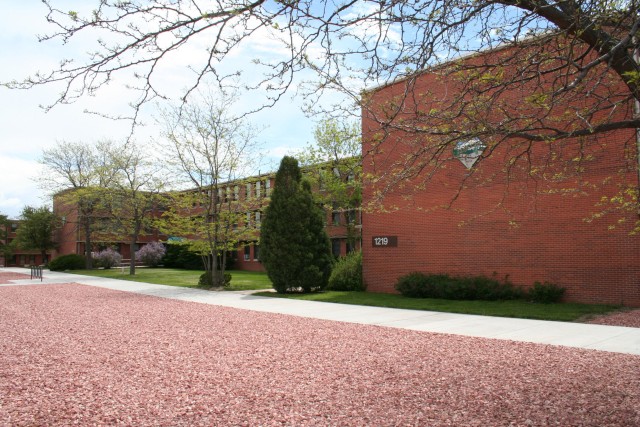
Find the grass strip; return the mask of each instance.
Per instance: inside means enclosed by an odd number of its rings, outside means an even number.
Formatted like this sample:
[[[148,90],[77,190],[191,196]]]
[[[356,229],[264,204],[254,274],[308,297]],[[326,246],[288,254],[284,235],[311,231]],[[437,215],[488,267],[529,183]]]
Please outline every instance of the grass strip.
[[[180,287],[197,288],[199,277],[205,272],[201,270],[190,270],[163,268],[136,268],[136,274],[132,276],[128,274],[128,268],[124,272],[119,268],[113,268],[111,269],[77,270],[68,271],[68,273],[133,281]],[[266,273],[258,272],[240,271],[232,270],[227,272],[232,275],[231,286],[226,289],[232,291],[270,289],[272,285]]]
[[[583,321],[594,316],[618,310],[622,307],[610,305],[598,305],[571,303],[540,304],[519,300],[495,301],[469,301],[434,299],[410,298],[395,294],[364,292],[349,292],[328,291],[319,293],[305,294],[278,294],[271,292],[259,292],[254,295],[346,304],[444,312],[493,316],[558,321]]]

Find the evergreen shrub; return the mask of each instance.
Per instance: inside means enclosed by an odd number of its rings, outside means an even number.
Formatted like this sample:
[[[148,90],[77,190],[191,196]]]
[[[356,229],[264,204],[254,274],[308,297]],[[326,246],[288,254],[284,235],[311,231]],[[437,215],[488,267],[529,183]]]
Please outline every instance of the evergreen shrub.
[[[205,272],[200,277],[198,283],[198,287],[209,289],[213,287],[213,283],[211,275]],[[229,273],[224,273],[224,282],[223,287],[229,287],[233,276]]]
[[[559,302],[562,298],[566,290],[565,288],[555,284],[547,282],[541,283],[536,281],[531,289],[529,290],[528,295],[529,299],[535,302],[549,304],[547,303],[552,303]]]
[[[166,268],[175,268],[193,270],[204,270],[204,265],[201,256],[191,251],[190,250],[188,245],[184,244],[171,244],[170,242],[167,246],[163,263]]]
[[[320,291],[326,287],[331,270],[332,259],[330,242],[324,226],[324,211],[315,203],[309,183],[302,180],[301,172],[296,158],[285,156],[282,160],[275,179],[275,185],[270,202],[266,209],[261,229],[261,259],[274,288],[278,293],[293,292],[307,292]]]
[[[48,267],[50,271],[54,271],[77,270],[84,269],[86,265],[86,260],[84,256],[76,254],[69,254],[67,255],[63,255],[53,259],[49,262]]]
[[[395,287],[402,295],[415,298],[429,298],[459,300],[504,300],[521,298],[524,294],[520,289],[515,287],[507,281],[501,282],[493,278],[483,276],[467,277],[455,277],[444,274],[426,274],[418,272],[414,272],[399,278]]]
[[[340,291],[364,291],[366,288],[363,282],[362,271],[362,252],[360,251],[348,253],[348,255],[339,259],[333,267],[328,283],[327,288],[329,290]]]

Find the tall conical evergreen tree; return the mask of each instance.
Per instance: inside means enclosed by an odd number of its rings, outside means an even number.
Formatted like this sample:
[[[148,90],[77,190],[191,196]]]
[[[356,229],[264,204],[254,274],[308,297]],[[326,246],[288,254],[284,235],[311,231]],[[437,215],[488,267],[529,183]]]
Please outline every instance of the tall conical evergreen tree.
[[[295,158],[286,156],[282,160],[275,179],[275,187],[271,197],[271,201],[265,211],[265,216],[261,229],[261,258],[275,290],[280,293],[300,291],[307,292],[322,290],[326,287],[331,268],[330,242],[324,227],[324,211],[314,202],[309,183],[302,181],[300,169]]]

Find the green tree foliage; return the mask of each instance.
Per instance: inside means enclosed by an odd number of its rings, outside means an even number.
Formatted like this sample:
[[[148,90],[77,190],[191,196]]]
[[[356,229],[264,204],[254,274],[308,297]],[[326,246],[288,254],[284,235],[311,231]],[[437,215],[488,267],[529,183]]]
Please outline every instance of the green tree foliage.
[[[67,217],[77,217],[78,227],[85,246],[85,252],[86,268],[90,269],[93,265],[91,254],[93,247],[95,233],[99,230],[99,219],[105,214],[101,210],[101,204],[104,200],[104,189],[110,188],[117,172],[111,163],[108,155],[110,142],[106,141],[101,141],[92,146],[79,142],[71,142],[63,141],[57,143],[54,147],[44,150],[40,162],[44,167],[44,171],[39,180],[40,187],[51,194],[54,199],[54,210],[57,215]],[[78,239],[74,236],[61,236],[67,238]]]
[[[108,188],[102,188],[99,206],[101,212],[110,217],[108,230],[99,230],[106,241],[116,241],[123,240],[128,242],[131,259],[129,270],[130,276],[135,274],[137,253],[135,249],[140,237],[149,233],[153,228],[155,211],[165,200],[161,193],[167,180],[160,172],[160,168],[152,155],[131,140],[121,144],[113,142],[106,147],[103,154],[107,159],[106,163],[115,172]]]
[[[324,228],[324,214],[314,201],[308,182],[303,182],[298,162],[294,157],[283,157],[275,179],[275,184],[270,203],[266,210],[261,232],[261,259],[275,290],[280,293],[301,291],[306,292],[319,291],[326,287],[331,268],[330,242]]]
[[[360,205],[361,197],[361,150],[360,127],[355,123],[330,119],[325,119],[318,123],[314,131],[315,144],[309,144],[299,156],[299,160],[306,172],[305,177],[310,180],[313,188],[318,188],[323,190],[314,194],[317,200],[330,209],[335,204],[346,209]]]
[[[16,237],[12,243],[21,249],[26,250],[37,250],[42,254],[42,259],[46,259],[46,252],[55,247],[55,243],[53,239],[53,233],[58,221],[58,217],[47,207],[34,208],[28,206],[23,209],[21,216],[21,222],[16,232]]]
[[[251,207],[251,201],[246,198],[240,200],[237,190],[238,179],[247,173],[255,156],[257,130],[244,120],[231,115],[229,106],[233,103],[233,94],[217,93],[201,94],[200,102],[187,105],[177,105],[163,113],[167,156],[166,165],[171,168],[189,189],[171,193],[169,208],[159,221],[160,227],[166,234],[187,238],[189,250],[200,255],[206,271],[212,280],[205,281],[215,287],[222,287],[225,282],[224,275],[229,251],[235,250],[241,240],[250,240],[250,235],[257,232],[246,223],[240,227],[241,219]]]
[[[0,214],[0,253],[6,258],[10,257],[12,253],[11,245],[8,244],[8,231],[9,233],[10,222],[7,215]]]
[[[301,164],[305,166],[305,179],[309,180],[313,188],[318,190],[313,192],[315,200],[323,206],[325,210],[337,213],[346,219],[347,239],[351,245],[355,246],[360,234],[356,226],[360,222],[356,219],[359,214],[362,200],[362,177],[361,130],[357,123],[326,118],[317,124],[314,132],[315,144],[308,145],[300,156]]]
[[[356,252],[352,252],[337,261],[333,268],[328,284],[327,289],[335,291],[364,291],[366,287],[363,281],[362,272],[362,254],[361,250]]]

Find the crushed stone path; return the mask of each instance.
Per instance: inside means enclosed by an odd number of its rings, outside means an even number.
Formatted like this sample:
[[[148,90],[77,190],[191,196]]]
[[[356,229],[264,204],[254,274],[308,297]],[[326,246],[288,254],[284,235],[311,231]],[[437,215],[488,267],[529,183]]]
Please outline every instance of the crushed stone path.
[[[79,276],[77,281],[54,283],[52,276],[35,285],[0,285],[0,426],[132,425],[141,426],[486,426],[640,426],[640,356],[559,346],[417,331],[264,312],[189,301],[200,293],[181,292],[182,299],[156,297],[159,288],[139,287],[137,292],[124,292],[103,286],[89,285]],[[267,300],[245,295],[239,300],[268,306]],[[204,292],[212,298],[227,294]]]
[[[204,290],[160,285],[55,272],[45,271],[43,281],[26,279],[8,280],[14,285],[67,283],[72,282],[86,285],[173,299],[258,311],[353,323],[391,327],[412,330],[556,345],[640,355],[640,328],[566,322],[559,322],[508,318],[374,307],[262,297],[245,292],[212,292]],[[0,269],[0,284],[4,273],[24,273],[25,269],[13,268]]]

